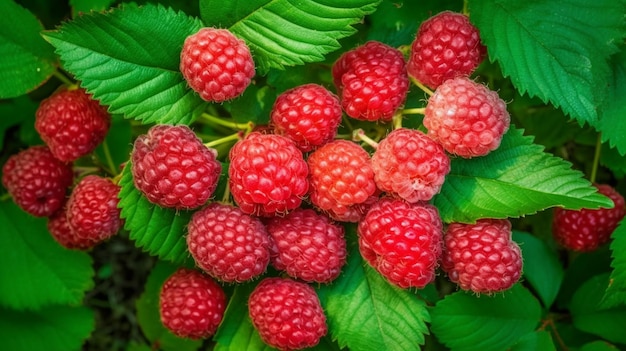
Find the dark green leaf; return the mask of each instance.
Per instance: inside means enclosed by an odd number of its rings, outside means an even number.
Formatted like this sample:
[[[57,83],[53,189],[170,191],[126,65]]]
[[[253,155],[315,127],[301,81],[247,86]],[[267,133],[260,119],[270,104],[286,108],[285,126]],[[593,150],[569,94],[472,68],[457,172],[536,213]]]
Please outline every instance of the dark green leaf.
[[[38,105],[25,95],[20,97],[5,101],[0,103],[0,150],[2,150],[4,146],[4,139],[7,129],[17,124],[21,124],[33,128],[34,115]]]
[[[609,286],[602,301],[602,307],[615,307],[619,305],[626,305],[626,220],[623,220],[613,233],[612,236],[612,241],[610,245],[612,256],[611,266],[613,269],[610,276]]]
[[[603,106],[601,106],[600,117],[598,128],[602,133],[602,138],[603,142],[608,141],[610,146],[615,147],[622,156],[626,155],[626,48],[622,47],[622,51],[613,57],[612,64],[612,78],[608,84],[609,88],[608,95]]]
[[[508,350],[513,351],[535,351],[539,350],[544,351],[556,351],[556,348],[549,332],[544,330],[542,331],[538,331],[532,332],[524,336]]]
[[[74,17],[79,16],[92,11],[96,11],[100,12],[105,10],[109,8],[116,0],[69,0],[69,2],[72,7],[72,13]]]
[[[619,349],[615,346],[603,341],[593,341],[595,342],[588,343],[582,346],[578,351],[619,351]]]
[[[611,262],[610,255],[606,247],[603,247],[598,250],[590,252],[578,254],[569,264],[565,272],[565,274],[557,300],[558,307],[569,309],[572,296],[585,281],[596,275],[608,272],[611,270],[610,266]]]

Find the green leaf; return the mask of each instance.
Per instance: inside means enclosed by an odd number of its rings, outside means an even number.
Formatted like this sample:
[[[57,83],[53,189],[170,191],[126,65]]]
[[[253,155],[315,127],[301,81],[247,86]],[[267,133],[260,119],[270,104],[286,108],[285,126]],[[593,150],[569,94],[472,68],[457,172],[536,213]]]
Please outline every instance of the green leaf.
[[[450,172],[447,176],[440,193],[434,199],[434,203],[439,209],[442,219],[446,222],[472,222],[481,218],[501,218],[518,217],[535,213],[550,207],[559,206],[569,209],[612,207],[612,201],[599,193],[581,173],[572,169],[570,164],[562,159],[543,152],[543,147],[533,143],[533,137],[522,135],[522,130],[511,128],[504,137],[499,148],[486,156],[470,159],[456,158],[452,160]]]
[[[479,29],[483,43],[487,46],[490,59],[498,61],[505,76],[509,76],[519,91],[542,99],[562,108],[565,113],[578,120],[581,125],[586,122],[597,125],[597,107],[605,98],[610,69],[607,61],[610,55],[617,51],[616,43],[621,42],[624,20],[623,2],[612,0],[599,0],[591,2],[584,0],[569,0],[556,2],[548,0],[498,0],[494,1],[476,1],[471,3],[471,19]]]
[[[623,333],[626,328],[626,305],[614,308],[609,308],[601,307],[600,303],[609,284],[609,273],[599,275],[595,276],[588,280],[577,290],[572,299],[570,309],[573,320],[573,324],[580,330],[597,335],[609,341],[617,343],[626,343],[626,334]]]
[[[317,0],[294,1],[290,0],[263,0],[228,2],[213,0],[205,0],[200,3],[201,17],[208,25],[217,26],[228,25],[230,30],[245,41],[251,49],[259,73],[264,76],[271,67],[278,68],[323,60],[326,54],[340,48],[338,40],[357,32],[352,26],[361,20],[366,15],[374,12],[381,0],[345,0],[340,3]]]
[[[25,95],[0,103],[0,129],[0,152],[4,146],[4,139],[6,134],[6,130],[15,125],[20,124],[23,126],[29,127],[34,129],[34,117],[38,104],[31,100],[27,95]]]
[[[404,290],[391,285],[382,276],[363,261],[358,250],[356,243],[352,243],[349,248],[348,260],[347,264],[343,269],[343,274],[330,285],[319,287],[318,291],[323,307],[327,314],[329,329],[333,339],[337,340],[341,347],[346,347],[353,351],[364,350],[416,350],[425,340],[424,334],[429,333],[426,324],[430,318],[424,301],[408,290]],[[350,235],[356,236],[354,226],[346,227]]]
[[[46,305],[55,304],[79,304],[82,300],[86,291],[93,287],[93,279],[94,274],[91,257],[87,253],[65,249],[54,240],[47,230],[46,220],[42,218],[35,218],[23,211],[10,201],[0,202],[0,222],[3,228],[0,238],[0,247],[4,248],[0,260],[0,305],[17,309],[36,309]]]
[[[603,341],[595,341],[586,344],[577,350],[580,351],[619,351],[619,349],[615,346]]]
[[[66,69],[75,75],[82,85],[114,113],[122,114],[127,118],[134,118],[146,123],[158,123],[189,124],[201,113],[206,104],[196,93],[189,89],[179,69],[180,51],[185,38],[194,33],[202,27],[202,23],[198,20],[160,5],[147,4],[141,7],[126,5],[106,13],[96,13],[86,14],[64,24],[57,30],[44,32],[44,37],[55,47]]]
[[[522,232],[514,231],[513,238],[519,245],[522,251],[522,256],[527,259],[524,260],[524,277],[536,291],[544,305],[547,309],[553,304],[559,291],[564,274],[557,252],[553,250],[544,242],[531,234]]]
[[[439,301],[432,311],[432,322],[431,329],[441,342],[455,351],[474,350],[488,351],[493,350],[504,350],[510,347],[526,334],[533,331],[540,321],[541,317],[541,306],[534,296],[520,284],[516,284],[506,292],[493,296],[475,296],[465,292],[459,292],[446,296],[443,300]]]
[[[611,307],[615,307],[619,305],[626,305],[626,220],[622,220],[620,224],[612,234],[612,240],[610,247],[612,254],[611,266],[613,269],[610,276],[609,284],[602,301],[602,306],[607,308]]]
[[[0,6],[0,11],[3,15],[3,19],[0,23],[0,99],[13,98],[30,92],[45,82],[54,72],[58,64],[53,48],[40,37],[40,32],[44,29],[42,25],[34,15],[13,1],[1,1]]]
[[[513,351],[534,351],[538,350],[545,351],[556,351],[556,348],[549,332],[543,330],[529,333],[524,336],[508,350]]]
[[[608,141],[609,145],[616,148],[622,156],[626,155],[626,48],[622,46],[622,51],[613,57],[612,64],[612,78],[608,85],[608,91],[604,106],[601,106],[600,117],[598,128],[602,133],[602,142]]]
[[[176,271],[178,267],[163,261],[158,261],[148,277],[145,287],[143,292],[136,302],[137,314],[137,321],[141,329],[146,337],[152,345],[159,345],[159,349],[165,351],[193,351],[198,349],[202,344],[202,340],[195,340],[177,337],[164,327],[160,320],[159,307],[159,296],[161,288],[164,282],[170,275]]]
[[[72,13],[74,17],[76,17],[92,11],[103,11],[109,8],[116,0],[69,0],[69,3],[72,8]]]
[[[135,244],[151,254],[176,263],[182,263],[189,258],[186,241],[184,235],[185,229],[191,217],[192,212],[187,211],[162,208],[150,202],[135,188],[130,169],[131,164],[129,160],[124,168],[120,182],[121,189],[119,195],[120,201],[118,206],[121,210],[121,216],[125,221],[124,228],[130,232],[130,238],[135,241]]]
[[[84,307],[49,306],[36,311],[22,311],[0,308],[0,338],[3,350],[20,351],[43,350],[52,351],[59,351],[80,350],[82,345],[95,328],[95,321],[93,311]]]
[[[558,307],[565,309],[569,309],[573,295],[583,283],[594,276],[611,271],[611,259],[606,245],[597,250],[576,255],[567,268],[565,274],[557,300]]]

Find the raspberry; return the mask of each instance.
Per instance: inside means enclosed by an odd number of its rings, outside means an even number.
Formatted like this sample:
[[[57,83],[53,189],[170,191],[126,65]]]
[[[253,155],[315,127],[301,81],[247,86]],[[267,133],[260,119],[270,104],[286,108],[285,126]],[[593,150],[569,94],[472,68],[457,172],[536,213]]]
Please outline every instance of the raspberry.
[[[48,217],[48,221],[47,226],[48,230],[54,239],[61,245],[66,248],[71,249],[84,250],[92,247],[97,243],[88,238],[82,238],[76,235],[70,226],[67,220],[67,213],[66,206],[64,206],[52,215]]]
[[[162,207],[181,209],[193,209],[201,206],[211,197],[216,188],[222,168],[220,163],[216,159],[216,151],[206,147],[188,126],[155,125],[146,134],[139,136],[135,142],[131,157],[131,170],[136,188],[142,192],[149,201]]]
[[[444,239],[444,249],[442,257],[442,269],[447,273],[450,280],[458,285],[462,290],[470,290],[476,293],[483,293],[490,294],[508,289],[520,279],[523,263],[519,246],[511,238],[511,224],[508,220],[482,219],[473,224],[452,223],[448,227]]]
[[[248,302],[250,318],[254,326],[258,331],[263,341],[270,346],[282,350],[297,350],[317,345],[319,341],[327,332],[326,318],[315,290],[305,283],[287,279],[274,277],[265,279],[259,283],[250,295]]]
[[[309,282],[328,283],[338,277],[345,262],[347,253],[343,227],[333,222],[326,216],[317,213],[313,210],[300,208],[293,211],[284,217],[275,217],[269,220],[267,227],[272,243],[272,265],[279,270],[283,270],[292,277]]]
[[[441,252],[441,246],[442,230],[437,224],[441,221],[431,207],[427,207],[421,204],[412,204],[400,199],[382,198],[370,208],[363,220],[358,224],[359,248],[364,259],[385,278],[390,282],[402,288],[408,288],[413,287],[422,288],[435,279],[435,272]]]
[[[3,166],[2,183],[18,206],[33,216],[44,217],[50,216],[62,207],[65,201],[66,191],[72,183],[73,179],[72,166],[55,158],[48,147],[43,145],[31,147],[11,156]]]
[[[332,68],[333,80],[340,94],[342,106],[347,115],[356,119],[371,121],[390,121],[397,109],[404,104],[409,86],[409,82],[404,57],[400,51],[377,41],[370,41],[365,44],[343,54],[335,63]]]
[[[310,154],[307,161],[310,169],[310,197],[311,203],[321,210],[327,213],[334,219],[342,221],[357,222],[366,212],[367,204],[375,201],[377,189],[369,155],[359,144],[345,140],[334,140],[319,148]],[[365,205],[365,209],[359,209],[360,205]]]
[[[49,147],[53,155],[60,160],[70,162],[92,152],[104,139],[109,129],[111,117],[107,111],[83,89],[75,89],[71,90],[63,89],[56,92],[41,102],[36,112],[35,128],[43,140]]]
[[[279,95],[274,104],[271,115],[275,133],[284,135],[293,140],[298,148],[304,152],[310,151],[334,139],[342,116],[341,106],[337,97],[322,86],[315,84],[306,84],[286,91]]]
[[[610,240],[611,235],[625,215],[625,198],[609,185],[603,184],[596,185],[600,193],[610,198],[614,203],[614,207],[610,209],[602,208],[594,210],[590,209],[572,210],[567,210],[560,208],[555,209],[552,226],[553,235],[557,242],[561,244],[565,248],[576,251],[593,251]]]
[[[255,65],[249,49],[245,42],[235,36],[228,29],[203,28],[185,39],[180,57],[180,71],[190,87],[199,94],[202,99],[211,102],[223,102],[241,95],[251,82],[255,74]]]
[[[94,245],[107,239],[118,232],[122,224],[120,216],[120,210],[117,206],[119,201],[118,196],[120,190],[120,186],[116,185],[109,179],[94,175],[87,175],[75,186],[67,202],[67,221],[75,236],[80,239],[92,241]]]
[[[257,132],[252,132],[244,139],[237,142],[229,151],[230,165],[228,172],[230,189],[232,196],[243,212],[256,215],[270,217],[287,212],[299,207],[309,188],[308,178],[308,168],[302,153],[291,140],[283,136],[271,134],[261,134]]]
[[[476,83],[466,77],[459,77],[447,81],[440,85],[428,101],[423,122],[428,131],[429,136],[443,145],[444,149],[450,153],[466,158],[485,155],[499,147],[503,134],[509,129],[510,117],[506,109],[506,104],[499,96],[497,92],[491,90],[482,84]]]
[[[159,309],[161,321],[165,327],[179,337],[195,339],[206,338],[213,336],[222,320],[226,306],[226,295],[220,285],[212,279],[198,271],[185,268],[178,268],[164,283],[160,292],[159,301]]]
[[[422,83],[434,89],[447,80],[461,76],[469,76],[484,59],[486,51],[480,40],[478,29],[469,21],[468,17],[462,14],[449,11],[444,11],[424,21],[420,26],[411,47],[411,54],[407,64],[407,73]]]
[[[409,202],[428,201],[439,192],[447,174],[450,170],[450,160],[441,146],[420,131],[402,128],[391,131],[380,143],[371,158],[376,183],[379,189],[390,194],[404,199]]]
[[[226,282],[241,282],[253,279],[265,272],[270,259],[270,238],[264,225],[260,220],[244,213],[239,209],[231,205],[216,203],[212,203],[192,215],[188,228],[187,242],[189,250],[197,265],[216,279]]]

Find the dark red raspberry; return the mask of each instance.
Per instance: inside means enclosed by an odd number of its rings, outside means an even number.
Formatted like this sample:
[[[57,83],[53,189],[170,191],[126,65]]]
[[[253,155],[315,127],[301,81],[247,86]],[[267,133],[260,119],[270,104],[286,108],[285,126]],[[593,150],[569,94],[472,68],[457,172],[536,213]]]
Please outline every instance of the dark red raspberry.
[[[180,71],[190,87],[200,95],[202,99],[211,102],[223,102],[241,95],[251,82],[255,74],[255,65],[249,49],[245,42],[234,35],[227,29],[203,28],[194,34],[186,38],[180,56]]]
[[[390,194],[404,199],[409,202],[428,201],[439,192],[447,174],[450,170],[450,161],[441,145],[437,143],[418,130],[399,128],[391,132],[380,142],[371,159],[376,183],[379,189]]]
[[[109,179],[94,175],[87,175],[75,186],[67,202],[67,221],[75,236],[81,239],[94,241],[94,245],[107,239],[118,232],[122,225],[122,221],[120,215],[120,210],[117,206],[119,201],[118,195],[121,187],[114,183]]]
[[[407,70],[410,75],[427,86],[434,89],[447,80],[461,76],[469,76],[483,60],[487,49],[481,43],[478,29],[469,21],[468,17],[462,14],[449,11],[444,11],[424,21],[420,26],[411,47],[411,54],[407,64]]]
[[[229,151],[230,166],[228,171],[230,190],[235,201],[243,212],[260,216],[272,217],[278,214],[284,214],[300,206],[302,200],[309,188],[308,177],[308,168],[302,153],[291,140],[283,136],[271,134],[261,134],[257,132],[252,132],[244,139],[237,142]]]
[[[314,289],[305,283],[283,278],[272,277],[262,280],[250,295],[248,300],[249,314],[254,327],[258,330],[261,338],[267,345],[282,350],[298,350],[317,345],[321,339],[327,332],[326,318],[318,297]]]
[[[327,216],[319,214],[313,210],[300,208],[290,212],[286,217],[274,217],[267,222],[267,229],[270,235],[272,243],[272,265],[279,270],[283,270],[292,277],[308,282],[329,283],[338,277],[345,262],[347,253],[343,227],[331,221]]]
[[[93,99],[91,95],[81,88],[69,90],[63,88],[41,102],[36,112],[35,128],[43,140],[49,147],[53,155],[60,160],[70,162],[90,153],[103,141],[109,129],[111,117],[105,108],[100,105],[98,101]]]
[[[433,208],[420,204],[412,204],[400,199],[382,198],[372,206],[362,221],[358,223],[359,249],[364,259],[385,278],[390,282],[402,288],[408,288],[413,287],[422,288],[434,280],[441,252],[442,231],[438,226],[441,221]]]
[[[565,248],[576,251],[593,251],[610,240],[611,235],[625,215],[625,198],[609,185],[603,184],[597,184],[598,192],[610,198],[614,203],[614,207],[609,209],[605,208],[595,209],[568,210],[560,208],[555,209],[552,226],[552,230],[555,240]]]
[[[66,206],[64,206],[48,218],[47,228],[54,239],[61,245],[66,248],[71,249],[84,250],[92,247],[98,243],[88,238],[82,238],[76,235],[70,226],[67,220],[67,213]]]
[[[238,208],[230,205],[218,203],[212,203],[192,215],[188,228],[187,242],[189,250],[197,265],[216,279],[226,282],[241,282],[250,280],[264,273],[270,260],[270,239],[266,228],[259,219],[244,213]]]
[[[166,328],[179,337],[195,339],[206,338],[213,336],[222,320],[224,315],[227,299],[222,287],[211,278],[198,271],[185,268],[180,268],[165,281],[160,292],[159,303],[160,318]]]
[[[408,92],[409,82],[404,57],[400,51],[385,44],[375,41],[371,41],[345,53],[334,63],[332,70],[333,80],[339,92],[342,106],[347,115],[357,119],[371,121],[390,121],[398,108],[404,104]]]
[[[149,201],[163,207],[181,209],[193,209],[202,206],[212,195],[216,188],[222,168],[220,163],[216,159],[216,154],[215,150],[207,148],[188,126],[181,125],[177,126],[167,125],[155,125],[144,135],[139,136],[135,142],[131,156],[132,164],[131,170],[135,185],[146,197]]]
[[[55,158],[47,146],[34,146],[9,157],[3,168],[2,183],[17,205],[25,211],[36,217],[46,217],[53,214],[62,207],[66,199],[66,192],[73,180],[73,173],[71,164],[67,164]]]
[[[340,221],[357,222],[364,214],[369,206],[377,197],[377,188],[375,182],[369,154],[358,144],[345,140],[335,140],[328,143],[311,153],[307,161],[310,169],[310,197],[311,203],[321,210],[327,213],[333,218]]]
[[[473,224],[452,223],[448,227],[444,239],[444,249],[442,257],[442,269],[447,273],[450,280],[458,284],[461,289],[481,293],[490,294],[508,289],[519,280],[522,273],[523,262],[519,246],[511,238],[511,224],[508,220],[482,219]]]
[[[310,151],[334,139],[340,122],[342,118],[342,110],[338,98],[322,86],[315,84],[306,84],[286,91],[279,95],[275,102],[270,116],[273,124],[275,133],[287,136],[294,141],[297,147],[304,152]]]
[[[428,130],[428,136],[442,144],[445,150],[452,154],[467,158],[485,155],[499,147],[502,137],[509,127],[510,117],[507,111],[505,102],[499,97],[498,93],[481,84],[477,83],[465,77],[459,77],[447,81],[440,85],[429,99],[425,110],[424,125]]]

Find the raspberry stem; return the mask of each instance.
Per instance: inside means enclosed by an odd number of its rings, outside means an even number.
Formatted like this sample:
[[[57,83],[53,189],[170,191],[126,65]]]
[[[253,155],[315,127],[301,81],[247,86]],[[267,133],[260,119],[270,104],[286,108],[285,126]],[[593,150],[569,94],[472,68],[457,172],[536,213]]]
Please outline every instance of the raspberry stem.
[[[353,140],[358,141],[362,141],[369,145],[370,146],[376,150],[378,146],[378,142],[377,142],[366,135],[363,129],[360,128],[353,131]]]
[[[0,202],[4,202],[9,200],[10,198],[11,200],[11,196],[10,193],[6,193],[1,195],[0,196]]]
[[[111,154],[108,144],[106,140],[102,141],[102,146],[106,161],[110,170],[110,173],[114,176],[115,176],[120,172],[117,172],[117,169],[113,160]]]
[[[602,144],[601,137],[601,133],[599,133],[597,139],[595,149],[593,164],[592,163],[592,168],[590,176],[590,181],[595,184],[597,174],[597,170],[599,165],[599,161],[601,153]]]
[[[227,143],[234,140],[238,140],[242,139],[244,134],[240,131],[230,135],[210,141],[211,142],[204,143],[205,146],[209,148],[214,148],[219,145]]]
[[[421,107],[423,108],[410,108],[402,110],[402,114],[404,115],[411,114],[421,114],[421,115],[425,114],[425,107]]]
[[[427,95],[431,96],[435,93],[416,79],[414,77],[410,77],[411,82],[425,92]]]
[[[53,73],[53,75],[65,85],[69,87],[71,87],[76,86],[76,83],[72,81],[66,76],[64,74],[57,70],[56,69]]]
[[[228,121],[216,116],[211,115],[207,113],[202,113],[201,116],[200,122],[206,122],[210,125],[215,124],[234,129],[244,130],[247,133],[251,132],[254,127],[254,122],[241,123],[237,123],[233,121]]]

